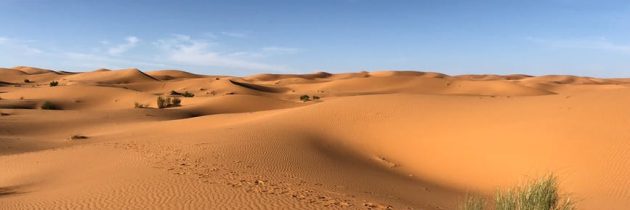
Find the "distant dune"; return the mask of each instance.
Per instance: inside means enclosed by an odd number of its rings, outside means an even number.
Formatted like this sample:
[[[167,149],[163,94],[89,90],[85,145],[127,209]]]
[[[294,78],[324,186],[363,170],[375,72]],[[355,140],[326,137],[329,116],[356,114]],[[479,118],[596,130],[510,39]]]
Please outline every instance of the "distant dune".
[[[340,209],[455,209],[466,194],[475,193],[490,196],[500,187],[510,187],[528,178],[553,173],[559,177],[561,190],[577,199],[579,209],[629,209],[630,203],[630,79],[619,78],[609,79],[563,75],[532,76],[528,75],[449,75],[433,72],[401,71],[295,74],[261,74],[244,77],[201,75],[179,70],[161,70],[144,72],[138,69],[100,70],[76,73],[22,66],[0,70],[0,209]],[[157,97],[182,100],[160,110],[157,105]],[[49,84],[57,80],[57,87]]]

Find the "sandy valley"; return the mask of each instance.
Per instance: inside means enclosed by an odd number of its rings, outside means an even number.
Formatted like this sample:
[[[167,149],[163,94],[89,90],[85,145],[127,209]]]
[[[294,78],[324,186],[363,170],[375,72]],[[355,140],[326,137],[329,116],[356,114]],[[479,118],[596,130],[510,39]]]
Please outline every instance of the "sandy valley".
[[[247,76],[200,75],[178,70],[142,71],[135,69],[111,70],[103,69],[79,73],[24,67],[0,68],[0,209],[391,209],[456,209],[459,202],[468,192],[491,196],[497,188],[515,185],[525,179],[551,173],[558,176],[562,191],[577,199],[579,209],[628,209],[630,205],[630,79],[598,78],[557,75],[540,76],[518,75],[447,75],[433,72],[387,71],[332,74],[323,72],[308,74],[263,74]],[[158,108],[157,97],[170,101],[162,108]]]

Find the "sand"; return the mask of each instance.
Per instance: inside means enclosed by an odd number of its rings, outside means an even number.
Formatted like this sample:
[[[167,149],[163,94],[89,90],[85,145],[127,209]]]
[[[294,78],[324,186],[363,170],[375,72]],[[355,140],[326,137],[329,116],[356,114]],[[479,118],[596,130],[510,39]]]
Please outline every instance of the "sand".
[[[559,177],[562,191],[577,199],[579,209],[630,209],[630,80],[556,75],[541,76],[519,75],[448,75],[430,72],[391,71],[333,74],[322,72],[301,75],[263,74],[242,77],[195,74],[177,70],[143,71],[137,69],[107,70],[75,73],[28,67],[0,68],[0,209],[355,209],[455,209],[467,192],[491,196],[497,188],[513,186],[527,179],[553,173]],[[182,105],[157,110],[156,97],[170,95],[171,91],[193,93],[195,97],[181,97]],[[53,103],[59,110],[45,110],[40,108],[45,101]],[[320,98],[304,102],[299,99],[303,94]],[[134,103],[146,104],[149,108],[134,108]],[[49,87],[49,81],[59,81],[59,86]]]

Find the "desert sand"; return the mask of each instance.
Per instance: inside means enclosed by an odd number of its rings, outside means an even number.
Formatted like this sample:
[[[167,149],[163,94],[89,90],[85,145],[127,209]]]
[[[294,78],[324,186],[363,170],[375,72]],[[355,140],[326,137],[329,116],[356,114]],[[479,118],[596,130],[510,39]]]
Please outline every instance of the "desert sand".
[[[242,77],[218,75],[200,75],[177,70],[143,71],[136,69],[109,70],[105,69],[79,73],[24,67],[0,68],[0,209],[389,209],[455,209],[466,194],[475,193],[491,196],[497,188],[513,186],[526,179],[552,173],[559,177],[561,190],[578,200],[578,209],[630,209],[630,80],[558,75],[537,76],[521,75],[449,75],[431,72],[389,71],[331,74],[324,72],[309,74],[261,74]],[[193,93],[195,97],[181,97],[181,106],[157,109],[157,96],[169,96],[172,91]],[[58,110],[47,110],[40,107],[47,101],[55,105]],[[145,108],[134,108],[135,103],[149,105]],[[58,81],[59,86],[49,87],[50,81]],[[309,101],[300,100],[301,95],[309,95]]]

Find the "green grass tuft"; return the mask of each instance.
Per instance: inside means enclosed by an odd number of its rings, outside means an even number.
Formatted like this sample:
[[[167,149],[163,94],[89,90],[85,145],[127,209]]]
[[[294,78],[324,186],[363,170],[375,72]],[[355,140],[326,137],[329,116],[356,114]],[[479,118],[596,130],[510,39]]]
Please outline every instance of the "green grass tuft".
[[[45,101],[41,106],[41,109],[48,110],[59,110],[62,109],[58,106],[49,101]]]
[[[460,207],[460,210],[482,210],[485,208],[486,204],[486,202],[484,198],[479,196],[473,195],[467,195],[463,203]]]
[[[557,177],[553,175],[548,175],[539,179],[530,181],[524,185],[505,190],[498,190],[494,199],[496,210],[575,210],[575,202],[569,198],[563,198],[559,193]],[[482,210],[485,202],[482,198],[468,196],[462,205],[464,210]]]

